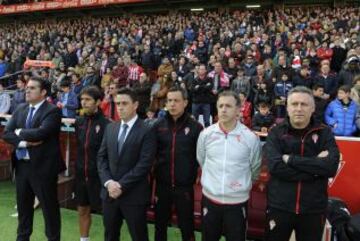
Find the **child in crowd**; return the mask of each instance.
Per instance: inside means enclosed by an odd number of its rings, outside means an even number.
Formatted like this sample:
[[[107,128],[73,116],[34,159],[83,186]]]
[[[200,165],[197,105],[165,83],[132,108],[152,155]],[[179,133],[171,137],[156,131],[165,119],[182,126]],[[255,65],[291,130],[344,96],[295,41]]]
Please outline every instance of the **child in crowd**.
[[[320,84],[315,84],[312,89],[313,94],[315,102],[315,111],[313,114],[314,119],[319,122],[322,123],[324,123],[324,115],[328,102],[324,97],[324,86]]]
[[[258,105],[258,111],[254,116],[252,122],[252,128],[255,132],[256,131],[264,133],[268,133],[269,130],[272,125],[274,124],[275,120],[273,115],[270,110],[270,106],[268,102],[260,102]]]
[[[274,88],[275,100],[276,118],[284,118],[286,114],[286,100],[288,92],[292,89],[293,85],[291,81],[290,82],[289,77],[287,73],[282,73],[280,77],[281,79],[277,81]]]
[[[337,99],[333,100],[328,106],[325,113],[325,120],[326,124],[333,128],[332,129],[334,134],[340,136],[351,136],[357,131],[355,121],[357,110],[357,106],[355,102],[351,100],[350,96],[351,88],[346,85],[342,85],[338,90]]]

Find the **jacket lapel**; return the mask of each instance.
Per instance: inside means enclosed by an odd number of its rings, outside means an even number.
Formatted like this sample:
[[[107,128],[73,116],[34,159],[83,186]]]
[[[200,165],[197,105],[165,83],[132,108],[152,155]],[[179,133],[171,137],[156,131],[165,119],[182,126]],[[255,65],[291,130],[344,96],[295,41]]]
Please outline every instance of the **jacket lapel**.
[[[39,123],[42,112],[43,112],[47,105],[48,104],[46,100],[45,101],[45,102],[41,104],[41,105],[37,111],[36,110],[35,114],[32,119],[31,123],[31,127],[38,127],[40,123]]]
[[[118,156],[118,136],[120,128],[120,121],[118,124],[117,122],[113,131],[112,131],[110,140],[112,140],[114,141],[111,141],[112,145],[112,151],[113,149],[116,154],[115,156]]]

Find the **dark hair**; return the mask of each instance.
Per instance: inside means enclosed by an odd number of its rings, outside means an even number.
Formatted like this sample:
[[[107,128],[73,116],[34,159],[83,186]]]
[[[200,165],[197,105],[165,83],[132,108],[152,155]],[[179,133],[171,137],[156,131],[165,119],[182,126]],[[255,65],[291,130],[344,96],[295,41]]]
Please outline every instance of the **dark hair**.
[[[346,93],[350,93],[351,89],[352,88],[348,85],[343,85],[339,87],[338,91],[340,91],[340,90],[345,92]]]
[[[240,100],[239,96],[233,91],[228,90],[224,91],[223,91],[218,94],[217,102],[220,98],[221,97],[229,96],[232,97],[230,96],[234,97],[234,98],[236,102],[236,106],[240,106]]]
[[[317,90],[320,88],[323,88],[324,90],[324,85],[320,84],[314,84],[312,88],[312,90],[316,91]]]
[[[100,100],[103,98],[103,94],[97,86],[88,86],[84,88],[83,88],[80,93],[79,95],[80,97],[85,94],[86,95],[87,95],[94,99],[95,101]]]
[[[71,80],[67,77],[66,77],[62,80],[61,81],[59,85],[61,87],[70,87],[71,85]]]
[[[119,95],[128,95],[131,99],[133,102],[137,102],[138,101],[138,97],[134,90],[130,88],[125,87],[120,89],[119,89],[117,93]]]
[[[260,101],[258,104],[259,109],[260,108],[264,108],[266,107],[270,108],[270,106],[271,106],[269,102],[264,101]]]
[[[168,93],[173,92],[180,92],[184,100],[187,100],[188,98],[188,94],[186,90],[180,87],[176,86],[172,86],[168,91]]]
[[[38,82],[40,86],[40,91],[45,90],[47,93],[48,95],[50,92],[50,87],[51,89],[50,85],[51,86],[49,82],[43,78],[39,77],[30,77],[29,81],[33,81]]]

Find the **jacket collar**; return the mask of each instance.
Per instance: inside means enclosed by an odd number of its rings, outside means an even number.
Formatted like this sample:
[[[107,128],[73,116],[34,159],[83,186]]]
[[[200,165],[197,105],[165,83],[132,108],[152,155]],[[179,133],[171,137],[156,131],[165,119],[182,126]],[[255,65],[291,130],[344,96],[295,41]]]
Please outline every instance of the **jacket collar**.
[[[180,116],[177,120],[175,124],[175,121],[174,120],[168,111],[167,110],[165,117],[165,118],[170,125],[173,126],[176,124],[179,128],[181,126],[188,120],[186,119],[190,118],[189,114],[185,111],[182,116]]]
[[[240,135],[247,127],[238,121],[237,120],[235,128],[229,132],[227,133],[225,133],[219,123],[218,121],[215,125],[215,131],[219,133],[225,134],[229,135],[227,134],[236,135]]]

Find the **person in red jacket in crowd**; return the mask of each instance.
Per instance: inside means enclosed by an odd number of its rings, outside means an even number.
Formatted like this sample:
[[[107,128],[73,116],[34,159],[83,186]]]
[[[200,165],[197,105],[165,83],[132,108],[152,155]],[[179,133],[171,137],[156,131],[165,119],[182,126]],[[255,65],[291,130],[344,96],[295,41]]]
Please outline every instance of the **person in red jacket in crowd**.
[[[100,105],[100,107],[105,117],[112,121],[119,121],[120,119],[119,113],[118,113],[115,102],[114,100],[117,94],[117,89],[118,91],[117,85],[114,83],[110,83],[107,90],[105,90],[105,94],[106,93],[104,98]]]
[[[317,49],[317,55],[320,60],[322,60],[326,59],[331,60],[331,59],[333,55],[333,49],[329,48],[328,43],[329,42],[325,41],[323,42],[321,47]]]
[[[252,112],[252,106],[251,102],[247,101],[246,97],[246,93],[242,92],[239,93],[240,103],[240,109],[239,118],[240,122],[247,126],[249,128],[251,128],[251,124],[252,122],[251,118]]]
[[[117,82],[118,87],[124,87],[128,84],[127,82],[129,74],[129,70],[127,66],[124,63],[123,58],[119,57],[117,60],[117,65],[113,68],[112,75],[112,79],[113,79],[116,84]]]

